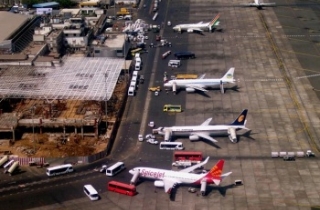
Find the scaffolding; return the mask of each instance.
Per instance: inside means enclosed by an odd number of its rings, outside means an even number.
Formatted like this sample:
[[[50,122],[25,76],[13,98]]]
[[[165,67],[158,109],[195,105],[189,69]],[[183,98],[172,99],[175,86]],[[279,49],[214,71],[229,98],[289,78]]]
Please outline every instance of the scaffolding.
[[[2,69],[0,79],[0,98],[18,98],[41,99],[52,100],[56,99],[65,100],[89,100],[102,101],[109,100],[112,95],[124,64],[124,60],[120,58],[108,58],[76,57],[68,57],[61,67],[15,67],[10,67],[7,69]]]

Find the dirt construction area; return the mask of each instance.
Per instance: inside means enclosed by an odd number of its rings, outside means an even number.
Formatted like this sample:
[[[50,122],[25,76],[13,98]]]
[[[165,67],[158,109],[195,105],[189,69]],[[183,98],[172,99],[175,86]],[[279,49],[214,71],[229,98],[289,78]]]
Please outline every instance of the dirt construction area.
[[[0,137],[0,154],[16,155],[20,157],[59,157],[84,156],[97,153],[106,149],[111,132],[119,110],[125,98],[126,86],[125,82],[118,82],[113,95],[108,102],[108,127],[106,130],[105,117],[105,102],[89,101],[78,101],[36,100],[24,99],[6,100],[2,101],[0,105],[2,110],[0,117],[0,126],[2,139]],[[15,129],[14,139],[10,127]]]

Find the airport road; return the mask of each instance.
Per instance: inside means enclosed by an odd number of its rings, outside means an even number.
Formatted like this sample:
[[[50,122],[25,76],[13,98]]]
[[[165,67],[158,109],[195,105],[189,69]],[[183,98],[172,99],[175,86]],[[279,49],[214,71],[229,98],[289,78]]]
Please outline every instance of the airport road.
[[[306,7],[296,9],[289,7],[268,8],[260,11],[253,8],[219,7],[220,1],[193,0],[189,1],[162,1],[160,5],[159,18],[154,22],[158,24],[170,20],[173,24],[211,20],[216,13],[221,13],[220,24],[223,32],[206,33],[202,36],[197,34],[176,34],[166,25],[160,33],[173,43],[172,51],[187,50],[194,52],[198,57],[194,60],[182,61],[182,66],[177,70],[168,70],[167,61],[160,60],[160,56],[166,49],[150,49],[148,53],[143,55],[144,68],[141,72],[146,76],[146,83],[139,86],[137,96],[129,99],[114,149],[108,161],[124,160],[129,168],[137,165],[152,166],[163,168],[170,168],[172,152],[159,151],[157,146],[137,142],[137,136],[142,130],[146,134],[152,130],[145,125],[150,121],[155,121],[156,126],[185,125],[193,125],[200,124],[209,117],[213,117],[212,123],[230,123],[245,108],[249,109],[247,128],[251,128],[253,132],[242,135],[238,144],[232,144],[227,137],[215,137],[219,142],[214,145],[204,142],[191,142],[187,139],[175,139],[183,142],[187,150],[199,150],[212,157],[205,168],[209,168],[220,158],[226,159],[224,172],[233,171],[232,175],[224,180],[221,187],[209,187],[207,196],[203,197],[188,193],[186,185],[179,187],[173,201],[160,189],[155,189],[152,182],[145,181],[136,186],[139,193],[136,197],[128,197],[105,191],[105,184],[110,179],[101,174],[88,170],[78,177],[73,178],[71,174],[61,179],[61,186],[55,180],[43,185],[43,189],[36,188],[42,185],[29,186],[31,190],[0,198],[1,203],[12,209],[30,208],[41,209],[106,209],[179,209],[308,209],[312,206],[319,205],[320,187],[319,164],[317,159],[300,158],[293,162],[286,162],[279,158],[272,159],[269,154],[273,151],[305,151],[310,148],[319,154],[317,148],[319,112],[317,94],[312,88],[318,89],[317,76],[318,48],[313,43],[318,39],[312,31],[319,31],[318,7]],[[206,72],[206,77],[220,77],[231,67],[236,67],[235,74],[239,81],[236,88],[230,87],[223,96],[219,90],[213,90],[205,94],[188,94],[181,90],[177,95],[162,93],[157,97],[145,91],[148,86],[160,84],[165,70],[169,73],[184,72],[201,74]],[[89,182],[97,187],[102,198],[99,202],[92,202],[81,192],[82,185]],[[164,103],[176,103],[184,106],[184,112],[174,115],[161,112]],[[127,170],[117,175],[114,179],[128,182],[131,178]],[[235,187],[232,182],[236,179],[242,179],[245,185]],[[141,12],[141,18],[150,17],[147,10]],[[306,72],[310,72],[310,77],[303,77]],[[150,32],[150,40],[155,38]],[[295,4],[294,0],[286,3]],[[243,3],[237,0],[234,4]],[[297,36],[301,32],[304,36]]]

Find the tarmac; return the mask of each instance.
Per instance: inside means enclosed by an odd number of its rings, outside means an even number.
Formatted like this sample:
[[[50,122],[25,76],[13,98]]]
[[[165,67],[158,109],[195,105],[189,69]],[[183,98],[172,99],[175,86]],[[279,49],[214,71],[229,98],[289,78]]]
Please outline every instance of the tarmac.
[[[235,144],[231,143],[226,136],[215,137],[219,142],[214,144],[203,141],[192,142],[188,139],[175,138],[175,141],[182,141],[187,150],[203,151],[204,156],[211,156],[206,168],[210,169],[219,159],[226,159],[224,172],[233,171],[232,175],[226,178],[219,187],[213,186],[207,188],[207,195],[203,197],[197,193],[188,193],[188,186],[179,186],[171,199],[161,188],[155,188],[153,181],[142,181],[137,186],[138,195],[131,197],[109,192],[105,188],[106,181],[111,180],[100,174],[81,172],[75,180],[68,176],[58,184],[28,192],[29,196],[38,195],[37,200],[30,198],[25,208],[32,209],[141,209],[145,210],[152,209],[238,209],[242,210],[273,209],[307,210],[314,206],[320,206],[319,143],[319,109],[319,105],[318,58],[319,54],[317,44],[319,37],[319,18],[316,14],[318,7],[305,7],[282,6],[261,10],[228,6],[219,6],[220,1],[214,2],[203,0],[180,1],[161,0],[159,14],[157,21],[150,21],[153,13],[149,14],[149,2],[146,9],[140,9],[140,17],[156,24],[164,24],[160,34],[173,43],[172,52],[187,50],[195,53],[197,58],[182,61],[182,66],[175,70],[168,68],[167,63],[172,56],[162,61],[161,56],[168,48],[150,49],[148,54],[142,55],[143,69],[140,73],[146,77],[145,83],[140,85],[135,97],[129,98],[112,154],[109,158],[109,162],[123,160],[129,169],[136,166],[148,166],[171,169],[172,151],[160,151],[157,146],[137,141],[138,134],[146,134],[152,131],[146,124],[153,120],[157,126],[188,125],[197,125],[212,117],[212,124],[231,123],[243,109],[248,108],[247,126],[252,132],[239,132],[239,142]],[[187,93],[183,90],[176,94],[161,92],[159,96],[155,96],[146,89],[150,86],[161,86],[164,72],[169,74],[184,73],[206,74],[206,78],[221,78],[230,67],[235,67],[236,85],[229,86],[223,95],[218,88],[205,93]],[[164,25],[169,19],[173,25],[190,22],[209,21],[220,12],[220,27],[213,33],[204,32],[204,34],[173,33],[171,28]],[[271,158],[271,152],[285,151],[290,152],[305,151],[309,149],[316,153],[316,158],[298,158],[294,161],[285,161],[281,158]],[[93,203],[82,193],[80,185],[90,182],[97,187],[102,200]],[[181,114],[162,113],[163,104],[182,104],[184,110]],[[14,209],[14,199],[25,199],[23,194],[1,197],[0,201]],[[119,181],[130,182],[131,176],[127,170],[112,179]],[[234,186],[234,180],[242,180],[244,185]],[[292,4],[296,1],[277,2],[277,4]],[[149,39],[154,42],[155,35],[150,34]],[[242,3],[236,0],[235,5]]]

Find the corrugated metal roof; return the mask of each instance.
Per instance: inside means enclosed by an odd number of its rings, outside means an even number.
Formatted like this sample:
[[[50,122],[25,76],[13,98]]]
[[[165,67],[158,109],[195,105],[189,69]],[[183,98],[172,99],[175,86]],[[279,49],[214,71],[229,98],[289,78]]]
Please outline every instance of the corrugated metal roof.
[[[32,7],[37,8],[49,7],[52,6],[53,7],[61,5],[57,2],[44,2],[46,3],[33,4]]]

